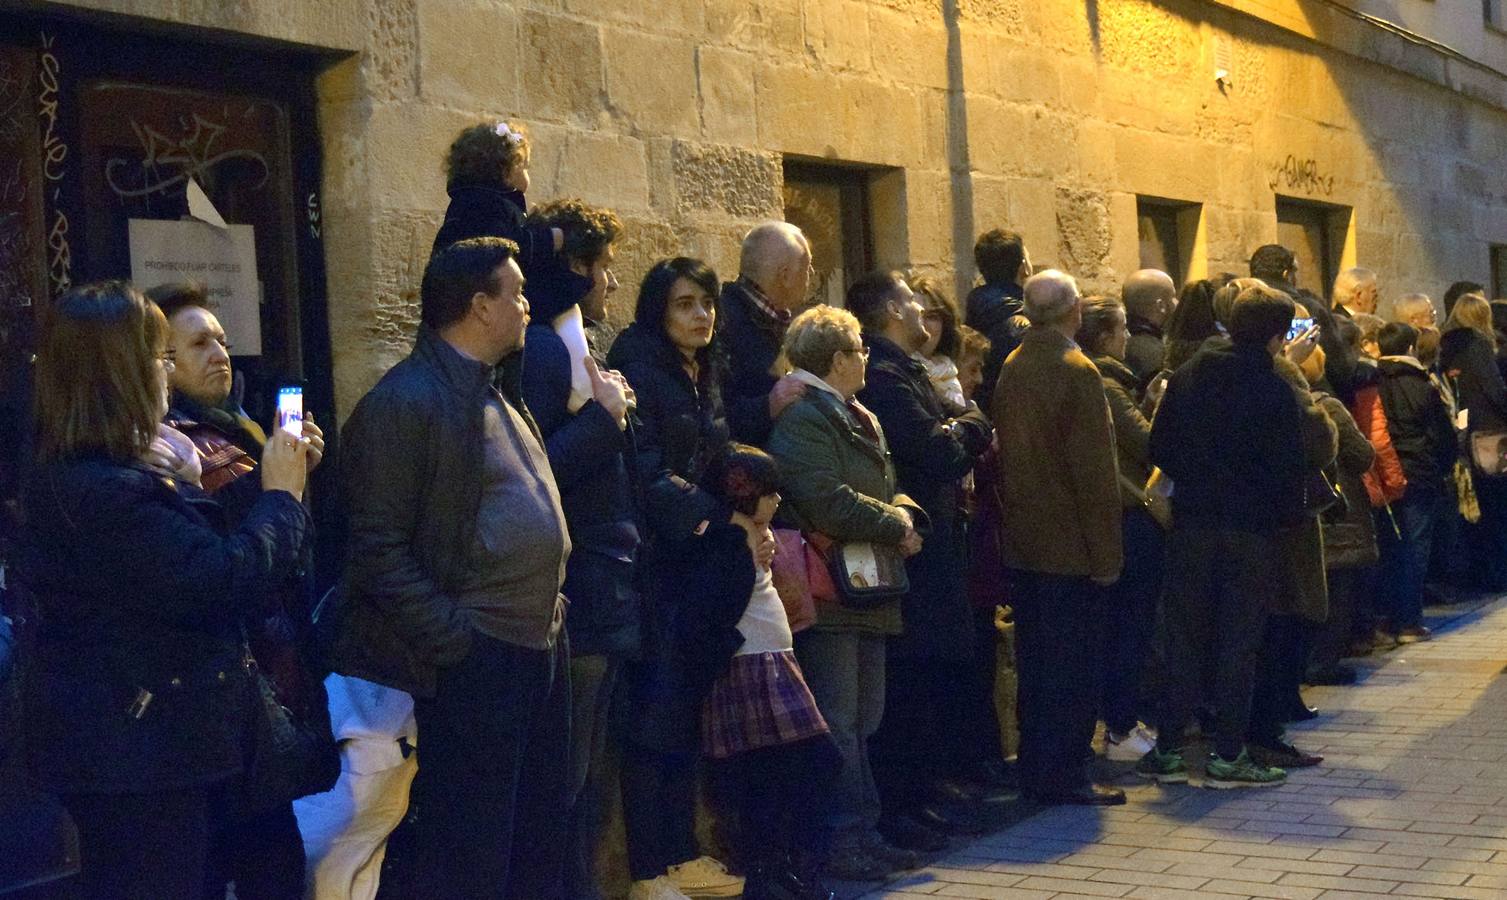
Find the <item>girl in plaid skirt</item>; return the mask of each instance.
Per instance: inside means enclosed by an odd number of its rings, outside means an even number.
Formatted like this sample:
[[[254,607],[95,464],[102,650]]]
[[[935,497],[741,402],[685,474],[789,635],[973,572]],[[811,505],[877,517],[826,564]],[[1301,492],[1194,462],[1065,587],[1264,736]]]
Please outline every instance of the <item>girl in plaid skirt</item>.
[[[695,552],[689,584],[712,588],[685,601],[711,613],[720,609],[719,622],[706,621],[692,640],[704,654],[706,674],[714,675],[703,706],[704,751],[718,768],[726,809],[736,817],[739,854],[747,870],[744,900],[830,900],[834,895],[820,884],[819,876],[827,842],[825,801],[842,761],[795,658],[789,621],[772,583],[769,565],[756,562],[756,552],[773,538],[768,526],[780,501],[774,460],[757,448],[733,443],[707,470],[701,487],[732,510],[729,522],[708,528]]]

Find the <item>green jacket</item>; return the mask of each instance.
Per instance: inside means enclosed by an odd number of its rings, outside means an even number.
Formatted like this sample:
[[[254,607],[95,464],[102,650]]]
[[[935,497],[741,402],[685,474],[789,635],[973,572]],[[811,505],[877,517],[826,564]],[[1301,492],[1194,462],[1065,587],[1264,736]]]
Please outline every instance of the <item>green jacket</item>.
[[[898,544],[906,533],[906,521],[897,504],[895,472],[881,431],[878,443],[870,439],[838,397],[812,386],[775,421],[766,449],[779,464],[781,475],[780,491],[784,498],[779,515],[784,524],[806,532],[817,531],[836,540]],[[899,601],[871,610],[853,610],[834,603],[818,603],[816,628],[890,635],[902,631]]]

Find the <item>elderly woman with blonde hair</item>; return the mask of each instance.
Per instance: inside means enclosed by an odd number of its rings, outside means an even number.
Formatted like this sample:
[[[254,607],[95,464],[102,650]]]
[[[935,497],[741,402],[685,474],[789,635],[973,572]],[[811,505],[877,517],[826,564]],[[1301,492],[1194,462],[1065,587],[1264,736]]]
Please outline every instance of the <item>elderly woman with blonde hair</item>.
[[[781,469],[780,490],[785,499],[777,521],[818,541],[865,542],[898,547],[907,557],[921,550],[907,498],[896,494],[896,476],[878,419],[854,398],[865,383],[868,352],[862,341],[859,322],[850,312],[819,305],[800,314],[791,322],[784,339],[784,353],[806,391],[775,420],[767,448]],[[887,637],[901,632],[899,599],[866,609],[845,605],[835,597],[817,597],[815,625],[795,636],[796,655],[842,755],[843,765],[828,823],[832,833],[832,854],[826,870],[836,878],[870,881],[917,862],[914,855],[886,844],[877,832],[880,804],[866,746],[883,717]]]

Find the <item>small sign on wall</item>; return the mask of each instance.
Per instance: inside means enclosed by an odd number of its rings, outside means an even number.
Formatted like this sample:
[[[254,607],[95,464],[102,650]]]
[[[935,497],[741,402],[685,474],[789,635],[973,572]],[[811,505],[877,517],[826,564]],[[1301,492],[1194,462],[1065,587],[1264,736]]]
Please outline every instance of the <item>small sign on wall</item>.
[[[260,284],[257,276],[254,227],[237,223],[221,228],[196,220],[132,219],[128,220],[132,282],[143,290],[170,282],[197,281],[206,286],[210,304],[237,356],[261,355],[260,312]]]

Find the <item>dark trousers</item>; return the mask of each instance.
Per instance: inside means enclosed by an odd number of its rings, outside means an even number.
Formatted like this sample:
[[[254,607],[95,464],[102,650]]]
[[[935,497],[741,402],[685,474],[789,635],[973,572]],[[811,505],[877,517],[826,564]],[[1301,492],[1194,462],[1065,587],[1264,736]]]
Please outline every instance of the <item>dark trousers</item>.
[[[994,695],[998,668],[1000,637],[994,623],[995,608],[991,607],[973,609],[975,640],[975,653],[964,682],[959,686],[966,694],[962,701],[961,719],[963,745],[959,751],[970,766],[1002,760],[1001,729]],[[1001,589],[1001,601],[1005,597]]]
[[[1156,628],[1157,608],[1161,597],[1165,546],[1165,533],[1143,508],[1125,510],[1122,521],[1122,529],[1125,563],[1120,580],[1106,591],[1105,633],[1098,644],[1102,649],[1103,684],[1101,714],[1109,731],[1123,734],[1134,728],[1140,719],[1142,681]]]
[[[1255,685],[1253,689],[1248,737],[1254,743],[1269,743],[1282,737],[1292,709],[1302,702],[1300,689],[1309,649],[1312,645],[1313,624],[1296,616],[1286,615],[1272,615],[1268,618],[1260,648]]]
[[[1088,579],[1015,570],[1010,572],[1016,626],[1019,685],[1017,711],[1020,736],[1018,771],[1023,792],[1045,794],[1074,790],[1089,783],[1087,765],[1097,718],[1100,664],[1093,649],[1101,633],[1104,610],[1103,591]]]
[[[1271,535],[1209,527],[1177,526],[1169,533],[1162,621],[1165,688],[1158,720],[1159,746],[1164,751],[1178,749],[1195,707],[1205,695],[1205,672],[1211,675],[1208,693],[1216,711],[1215,750],[1229,760],[1240,754],[1247,731],[1259,650],[1263,637],[1268,605],[1279,564]]]
[[[1366,608],[1368,597],[1375,587],[1375,567],[1330,569],[1325,573],[1328,586],[1329,614],[1327,620],[1313,632],[1312,647],[1307,667],[1318,670],[1334,667],[1347,654],[1349,645],[1354,636],[1361,633],[1369,634],[1371,627],[1370,615]]]
[[[291,802],[277,808],[255,814],[242,814],[218,825],[212,833],[205,890],[201,893],[205,900],[224,900],[227,882],[234,882],[236,900],[288,900],[304,896],[306,862],[303,844]]]
[[[1435,492],[1419,491],[1409,488],[1403,498],[1391,504],[1391,520],[1380,523],[1386,527],[1379,529],[1378,539],[1384,583],[1387,594],[1386,613],[1395,629],[1418,626],[1422,622],[1423,590],[1427,575],[1435,523],[1438,517],[1438,500]]]
[[[842,764],[842,757],[830,736],[822,735],[793,743],[763,748],[714,762],[719,806],[737,819],[735,856],[745,865],[779,872],[792,865],[799,871],[810,871],[824,859],[830,842],[828,819],[833,787]]]
[[[696,858],[700,855],[694,832],[697,777],[697,753],[693,751],[662,752],[629,744],[624,747],[620,775],[630,876],[634,881],[650,879],[663,875],[670,865],[678,865]]]
[[[867,745],[882,810],[890,814],[908,812],[927,801],[929,785],[942,778],[962,775],[974,760],[970,758],[965,722],[977,704],[963,696],[974,688],[971,661],[891,656],[886,660],[884,713],[879,727]]]
[[[1488,477],[1477,472],[1472,473],[1482,515],[1475,529],[1476,539],[1471,554],[1477,566],[1475,582],[1481,589],[1491,592],[1507,591],[1507,476]]]
[[[609,728],[609,709],[619,667],[617,659],[605,655],[595,654],[573,657],[570,662],[571,684],[571,764],[567,821],[568,828],[563,896],[569,900],[591,900],[599,895],[594,864],[601,823],[601,782]]]
[[[418,771],[411,788],[408,815],[390,837],[378,897],[387,900],[418,898],[500,898],[538,900],[556,895],[563,877],[565,817],[568,802],[571,716],[568,638],[562,633],[554,649],[527,649],[476,633],[472,651],[460,664],[440,672],[436,696],[414,700],[418,737]]]
[[[55,894],[45,895],[80,900],[160,900],[201,896],[204,888],[211,834],[211,788],[203,788],[135,794],[89,794],[65,795],[60,798],[78,828],[82,871],[75,881],[59,885]]]

